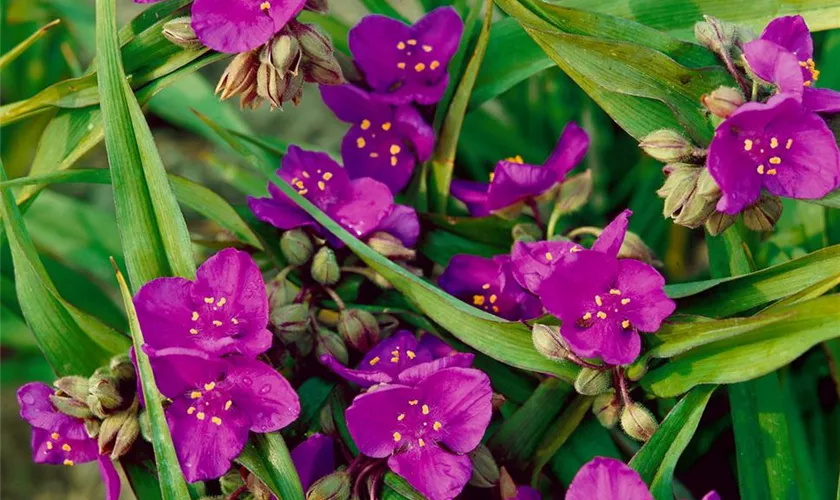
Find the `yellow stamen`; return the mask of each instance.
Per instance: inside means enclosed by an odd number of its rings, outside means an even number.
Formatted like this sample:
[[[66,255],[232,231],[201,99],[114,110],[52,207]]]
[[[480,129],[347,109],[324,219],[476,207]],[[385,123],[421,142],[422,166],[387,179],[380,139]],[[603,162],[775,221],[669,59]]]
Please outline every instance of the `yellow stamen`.
[[[325,189],[325,183],[322,181],[318,181],[317,185],[320,190],[324,191]]]
[[[211,304],[216,300],[212,297],[205,297],[204,300],[204,302],[208,304]]]
[[[630,327],[630,321],[628,320],[623,320],[621,324],[622,327],[626,329]]]
[[[371,124],[371,123],[369,120],[365,119],[361,122],[361,126],[362,130],[367,130],[370,128]]]
[[[625,298],[621,300],[621,304],[624,305],[629,304],[631,300],[629,298]]]
[[[322,177],[325,181],[330,181],[333,176],[334,175],[330,172],[327,172],[323,174]]]
[[[757,170],[758,173],[760,174],[764,174],[764,165],[758,165]]]
[[[406,67],[406,63],[404,62],[399,62],[397,65],[398,69],[405,69]]]
[[[63,461],[63,465],[68,466],[73,466],[74,464],[74,462],[72,460],[66,459]]]
[[[48,450],[52,450],[53,448],[53,443],[49,441],[46,444],[46,446]]]
[[[193,311],[191,317],[192,321],[197,321],[199,318],[199,314],[197,311]]]
[[[197,329],[193,328],[189,330],[189,333],[193,335],[197,335],[199,333]]]
[[[190,394],[190,398],[193,399],[198,399],[202,397],[202,393],[198,391],[192,391]]]
[[[401,435],[399,432],[394,432],[393,434],[393,438],[395,442],[399,442],[400,441],[402,436]]]
[[[786,149],[790,149],[793,143],[793,139],[788,139],[786,143]]]
[[[597,312],[596,316],[601,319],[605,319],[607,316],[605,312],[601,311]]]
[[[413,39],[409,39],[408,41],[407,39],[407,44],[410,45],[414,46],[417,45],[417,40]]]
[[[220,299],[216,304],[217,307],[221,307],[225,305],[227,301],[224,297]]]
[[[302,174],[304,178],[308,179],[312,177],[311,176],[307,171],[304,171]]]
[[[398,415],[397,420],[400,421],[404,420],[406,414],[402,413]]]
[[[546,252],[545,255],[546,260],[551,261],[553,258],[553,254],[552,256],[551,252]]]
[[[58,440],[60,437],[60,435],[58,433],[54,432],[49,436],[54,440]]]
[[[217,425],[217,426],[221,426],[222,422],[221,418],[215,416],[211,418],[211,422]]]
[[[239,321],[235,318],[231,318],[231,320],[232,324],[237,325],[239,324]]]
[[[188,415],[192,415],[196,410],[196,408],[191,406],[191,407],[188,408],[187,413]]]
[[[473,298],[473,304],[479,306],[480,306],[484,305],[485,301],[485,297],[481,295],[474,295]]]
[[[433,425],[433,429],[437,431],[441,429],[442,428],[442,424],[438,421],[435,421]]]
[[[430,69],[434,70],[440,67],[440,62],[436,60],[433,60],[430,64]]]
[[[398,363],[399,361],[399,357],[397,356],[393,357],[389,360],[393,363]]]
[[[423,439],[421,437],[418,441],[420,447],[424,447],[425,445],[425,443]]]
[[[377,356],[375,357],[369,361],[369,365],[373,366],[377,364],[380,360],[380,357]]]
[[[595,301],[598,306],[602,306],[603,304],[601,297],[598,295],[595,296]]]
[[[265,1],[260,4],[260,8],[262,11],[266,11],[270,10],[271,6],[270,2],[269,1]]]
[[[484,283],[486,284],[482,285],[482,289],[486,290],[490,288],[491,285],[488,283]]]
[[[378,158],[379,156],[379,154],[375,152],[371,152],[373,153],[370,153],[370,157],[373,158]]]
[[[66,443],[62,445],[62,450],[66,452],[70,452],[71,450],[71,446],[68,444]]]
[[[775,149],[776,148],[778,147],[778,141],[776,137],[772,137],[770,143],[771,148]]]
[[[612,295],[621,295],[621,291],[618,289],[612,289],[608,292]]]
[[[391,156],[390,162],[391,166],[396,166],[398,163],[398,158],[395,156]]]
[[[212,383],[204,384],[204,387],[206,391],[210,391],[214,389],[216,385],[215,382],[210,382]]]
[[[426,67],[424,63],[417,63],[414,67],[415,71],[420,72],[424,71]]]
[[[433,50],[432,46],[428,45],[422,45],[422,49],[426,52],[428,53],[432,51]]]
[[[205,420],[206,416],[204,412],[198,412],[196,416],[198,420]]]
[[[419,402],[419,400],[410,400],[409,403],[412,406],[416,406]]]
[[[777,173],[776,169],[770,169],[767,171],[767,175],[776,175]]]
[[[390,130],[392,126],[391,122],[386,122],[382,124],[382,128],[384,131],[388,131]]]
[[[364,138],[360,137],[356,141],[358,148],[364,148],[366,144],[366,142]]]
[[[428,406],[424,404],[421,410],[423,415],[428,415],[430,410]]]
[[[222,326],[223,323],[221,321],[217,320],[213,320],[212,323],[213,325],[219,327],[217,326]]]
[[[780,157],[778,157],[774,156],[769,159],[769,162],[774,165],[779,165],[781,162],[782,161]]]
[[[389,150],[390,154],[395,155],[399,154],[401,152],[401,148],[400,146],[395,144],[396,145],[392,145]]]
[[[590,312],[586,312],[583,316],[582,319],[584,320],[588,320],[592,318],[592,314]]]
[[[407,354],[407,355],[409,359],[413,359],[417,356],[416,355],[413,351],[409,350],[408,349]]]
[[[232,405],[232,401],[230,400],[229,400],[225,403],[224,408],[226,411],[229,410]]]
[[[753,142],[752,140],[748,139],[747,138],[744,142],[744,150],[747,151],[751,151],[754,143]]]
[[[403,50],[406,48],[406,44],[404,42],[400,41],[397,45],[397,47],[399,50]]]
[[[490,303],[493,304],[497,301],[497,297],[495,294],[491,294],[489,298]]]

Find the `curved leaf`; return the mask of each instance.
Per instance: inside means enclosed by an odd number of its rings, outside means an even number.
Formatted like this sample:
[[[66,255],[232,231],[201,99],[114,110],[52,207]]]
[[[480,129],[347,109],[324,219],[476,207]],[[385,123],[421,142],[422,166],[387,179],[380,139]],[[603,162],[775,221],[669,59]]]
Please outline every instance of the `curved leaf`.
[[[287,447],[279,431],[265,434],[254,434],[236,461],[244,466],[266,484],[273,493],[283,500],[304,500],[304,494],[297,471],[292,461]]]

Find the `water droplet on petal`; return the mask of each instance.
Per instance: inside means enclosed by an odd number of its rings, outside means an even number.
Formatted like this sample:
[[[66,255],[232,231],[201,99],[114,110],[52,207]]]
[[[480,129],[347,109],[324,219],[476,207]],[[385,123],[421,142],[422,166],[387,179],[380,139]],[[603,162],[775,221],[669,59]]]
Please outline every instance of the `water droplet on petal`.
[[[271,386],[267,384],[263,386],[259,391],[260,394],[266,394],[271,391]]]
[[[30,394],[25,394],[22,399],[25,404],[30,405],[35,403],[34,397]]]

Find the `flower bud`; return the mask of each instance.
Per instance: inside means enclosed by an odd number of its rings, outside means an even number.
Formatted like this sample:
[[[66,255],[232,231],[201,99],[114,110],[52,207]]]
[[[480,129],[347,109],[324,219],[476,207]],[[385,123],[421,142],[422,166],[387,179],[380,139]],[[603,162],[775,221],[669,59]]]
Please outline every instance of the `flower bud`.
[[[302,57],[302,53],[297,39],[286,31],[285,29],[272,38],[268,43],[264,45],[260,54],[260,60],[261,64],[271,66],[277,73],[279,78],[285,79],[287,74],[297,75]]]
[[[225,100],[237,94],[247,94],[256,89],[257,71],[259,64],[259,58],[256,50],[238,54],[234,57],[225,70],[214,92],[220,95],[221,100]]]
[[[284,233],[281,238],[280,243],[281,251],[290,264],[295,266],[299,266],[307,262],[312,257],[313,251],[313,242],[307,233],[300,229],[292,229]]]
[[[320,428],[323,433],[327,435],[331,435],[335,434],[337,430],[335,420],[333,416],[331,404],[329,402],[321,408],[319,415]]]
[[[289,26],[299,42],[301,50],[306,58],[314,62],[331,61],[335,61],[333,44],[328,36],[322,32],[314,25],[292,21]]]
[[[394,316],[387,314],[380,314],[377,319],[380,330],[379,338],[381,339],[390,337],[400,326],[400,320]]]
[[[324,328],[318,330],[316,349],[315,347],[318,358],[324,355],[330,354],[343,365],[347,365],[349,361],[349,354],[342,338],[336,333]]]
[[[132,416],[126,420],[120,428],[114,441],[112,450],[110,455],[112,459],[118,459],[127,453],[136,441],[140,433],[140,425],[135,415]]]
[[[735,41],[736,37],[735,25],[724,22],[716,18],[706,15],[704,22],[696,22],[694,29],[695,39],[702,45],[717,53],[729,50]]]
[[[736,222],[737,216],[715,211],[707,219],[704,226],[711,236],[716,236],[722,233]]]
[[[415,250],[405,247],[402,243],[402,241],[388,233],[382,232],[375,232],[368,240],[368,245],[373,249],[382,255],[390,259],[398,259],[409,260],[415,258],[416,254]]]
[[[306,500],[349,500],[351,493],[351,479],[349,473],[345,470],[337,470],[315,482],[309,489],[306,494]]]
[[[110,361],[109,366],[110,371],[119,382],[134,382],[136,379],[136,373],[135,368],[129,356],[126,355],[114,356]]]
[[[575,390],[580,394],[590,396],[594,396],[602,394],[610,389],[612,385],[612,381],[611,372],[606,370],[599,370],[583,367],[579,373],[574,383]]]
[[[603,427],[610,429],[618,422],[621,411],[621,401],[616,396],[615,391],[610,391],[596,397],[593,402],[592,411]]]
[[[584,206],[588,202],[593,190],[593,183],[591,170],[587,170],[580,174],[567,178],[561,185],[557,196],[555,209],[561,216],[575,212]]]
[[[722,86],[708,94],[701,96],[701,103],[714,115],[721,118],[726,118],[736,111],[745,101],[744,97],[738,89],[730,87]]]
[[[302,71],[305,81],[317,83],[323,85],[338,85],[345,82],[342,69],[337,60],[323,61],[319,62],[309,61],[304,62]]]
[[[668,129],[660,129],[649,134],[642,139],[639,146],[646,153],[658,161],[665,163],[679,162],[691,158],[694,148],[690,141],[676,131]]]
[[[203,47],[191,25],[191,20],[190,16],[184,16],[175,18],[164,24],[162,31],[163,36],[172,43],[186,49],[195,49]]]
[[[781,216],[783,208],[781,201],[776,197],[768,195],[762,195],[756,204],[748,207],[742,212],[744,223],[748,228],[754,231],[765,232],[772,231]]]
[[[344,339],[358,351],[365,353],[380,340],[380,329],[376,318],[369,312],[357,309],[349,309],[341,312],[338,327],[338,331]]]
[[[310,308],[308,304],[295,303],[277,308],[273,308],[270,313],[270,322],[275,327],[278,337],[285,343],[289,343],[294,342],[300,339],[309,327],[310,319]]]
[[[622,410],[620,419],[622,428],[627,435],[636,440],[644,442],[648,440],[658,428],[658,424],[655,418],[651,412],[641,404],[634,402],[627,406]]]
[[[565,360],[569,352],[567,345],[560,335],[560,327],[540,324],[535,324],[532,329],[532,340],[535,347],[543,356],[556,361]]]
[[[304,9],[307,10],[322,14],[326,14],[328,11],[328,0],[307,0],[304,6]]]
[[[541,240],[543,237],[543,232],[538,225],[531,223],[519,223],[514,225],[511,233],[514,241],[531,242],[535,242]]]
[[[254,500],[269,500],[273,498],[271,491],[255,474],[248,474],[245,481],[246,486],[248,491],[252,496]]]
[[[96,438],[100,431],[101,425],[101,421],[96,418],[87,418],[84,420],[85,430],[88,436],[92,438]]]
[[[655,252],[646,245],[638,235],[632,232],[628,231],[617,255],[618,259],[633,259],[642,261],[653,266],[658,266],[662,264],[656,257]]]
[[[269,304],[271,310],[293,303],[300,290],[298,287],[286,279],[289,273],[293,268],[288,266],[279,273],[266,284],[266,292]]]
[[[89,388],[88,379],[80,376],[66,376],[55,381],[54,386],[67,395],[79,402],[86,402]]]
[[[656,192],[659,196],[665,198],[663,214],[666,218],[672,218],[676,216],[681,212],[696,188],[696,184],[702,168],[686,164],[677,163],[667,165],[663,170],[667,175],[664,185]]]
[[[103,411],[107,412],[118,408],[125,402],[119,390],[119,382],[114,376],[96,373],[89,378],[89,395],[99,404],[91,405],[92,409],[97,410],[100,405]]]
[[[52,394],[48,397],[52,403],[61,413],[77,418],[86,418],[91,417],[92,413],[90,407],[85,403],[68,396],[61,396]]]
[[[499,411],[505,403],[507,401],[504,395],[494,392],[491,398],[491,405],[494,411]]]
[[[501,468],[499,484],[501,500],[516,500],[517,496],[517,491],[518,489],[515,482],[511,476],[510,476],[505,467]]]
[[[340,275],[340,269],[334,252],[329,247],[322,247],[314,256],[311,268],[312,277],[319,283],[323,285],[332,285],[338,282]]]
[[[499,481],[500,475],[500,470],[492,454],[487,446],[481,444],[468,454],[472,465],[472,472],[469,485],[480,488],[491,488]]]
[[[221,491],[225,496],[221,497],[227,500],[231,494],[232,494],[246,484],[238,467],[235,467],[223,475],[219,480]]]

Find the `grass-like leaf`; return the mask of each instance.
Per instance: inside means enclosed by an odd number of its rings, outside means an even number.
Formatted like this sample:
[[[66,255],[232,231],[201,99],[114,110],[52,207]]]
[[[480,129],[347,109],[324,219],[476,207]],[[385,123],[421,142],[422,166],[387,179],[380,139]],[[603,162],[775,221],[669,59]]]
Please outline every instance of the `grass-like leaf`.
[[[277,497],[286,500],[304,500],[304,494],[297,471],[290,457],[288,448],[279,432],[260,434],[253,435],[237,460],[266,484]]]

